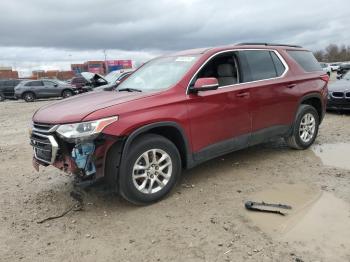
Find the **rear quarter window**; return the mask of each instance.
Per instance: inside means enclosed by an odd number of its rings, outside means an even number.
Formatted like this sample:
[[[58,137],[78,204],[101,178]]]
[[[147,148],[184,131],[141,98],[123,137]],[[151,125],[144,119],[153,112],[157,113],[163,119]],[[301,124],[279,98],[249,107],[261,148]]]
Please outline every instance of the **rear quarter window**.
[[[282,62],[274,52],[269,50],[248,50],[244,51],[239,51],[238,54],[240,63],[240,67],[242,71],[242,82],[247,82],[268,79],[275,78],[281,76],[285,71],[285,67]]]
[[[311,72],[322,71],[321,65],[319,63],[312,53],[313,52],[308,51],[290,50],[288,50],[287,53],[307,72]]]

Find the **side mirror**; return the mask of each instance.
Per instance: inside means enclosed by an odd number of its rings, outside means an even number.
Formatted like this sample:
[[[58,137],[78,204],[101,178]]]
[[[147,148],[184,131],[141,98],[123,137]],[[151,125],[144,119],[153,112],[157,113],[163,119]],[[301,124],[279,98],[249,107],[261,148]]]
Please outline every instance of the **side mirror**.
[[[216,78],[212,78],[212,77],[210,78],[198,78],[195,83],[193,87],[190,89],[192,93],[196,93],[200,91],[207,91],[214,90],[218,89],[219,85],[218,81]]]
[[[54,84],[54,87],[58,87],[58,84]]]
[[[115,82],[115,86],[118,86],[121,82],[122,81],[118,80]]]

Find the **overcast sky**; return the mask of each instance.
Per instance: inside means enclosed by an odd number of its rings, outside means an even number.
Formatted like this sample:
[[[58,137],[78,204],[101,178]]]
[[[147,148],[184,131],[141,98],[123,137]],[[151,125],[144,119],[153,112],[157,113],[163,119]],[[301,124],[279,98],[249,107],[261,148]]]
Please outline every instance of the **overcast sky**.
[[[348,28],[350,24],[349,0],[324,1],[320,0],[285,0],[281,1],[271,0],[258,1],[248,0],[244,1],[224,0],[123,0],[1,0],[0,5],[0,66],[13,66],[24,74],[34,69],[68,69],[71,62],[82,62],[86,60],[104,60],[103,49],[107,50],[107,59],[131,59],[141,62],[163,53],[184,49],[228,44],[245,41],[257,41],[300,44],[314,51],[331,43],[350,45],[350,35]]]

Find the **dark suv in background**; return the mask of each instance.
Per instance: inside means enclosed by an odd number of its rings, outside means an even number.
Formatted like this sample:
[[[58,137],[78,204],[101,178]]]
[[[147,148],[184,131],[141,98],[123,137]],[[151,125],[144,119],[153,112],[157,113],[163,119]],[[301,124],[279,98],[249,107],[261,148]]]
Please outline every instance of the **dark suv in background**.
[[[57,80],[26,80],[28,81],[23,81],[15,87],[15,96],[19,99],[23,99],[27,102],[32,102],[36,99],[43,98],[62,97],[65,98],[70,97],[74,95],[78,92],[76,87],[68,83]]]
[[[14,89],[22,80],[12,79],[14,80],[0,80],[0,101],[4,101],[6,99],[13,99],[15,98]]]
[[[34,149],[33,167],[52,165],[64,171],[74,173],[77,179],[84,183],[92,183],[103,176],[109,184],[126,199],[136,204],[145,204],[154,202],[162,198],[174,187],[183,169],[193,167],[205,161],[227,153],[261,143],[276,137],[282,137],[292,149],[305,149],[311,146],[316,138],[319,126],[325,113],[328,90],[327,86],[329,78],[311,52],[299,46],[243,43],[224,47],[206,48],[184,51],[156,58],[143,65],[118,86],[117,91],[101,91],[79,96],[43,107],[34,113],[31,134],[31,143]]]

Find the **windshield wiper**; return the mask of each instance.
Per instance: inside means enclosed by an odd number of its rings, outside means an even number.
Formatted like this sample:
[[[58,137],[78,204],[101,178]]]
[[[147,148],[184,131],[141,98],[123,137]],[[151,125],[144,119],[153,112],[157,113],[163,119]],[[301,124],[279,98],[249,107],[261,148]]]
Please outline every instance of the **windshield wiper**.
[[[123,88],[119,89],[116,89],[120,92],[122,91],[133,92],[142,92],[142,90],[133,88]]]

